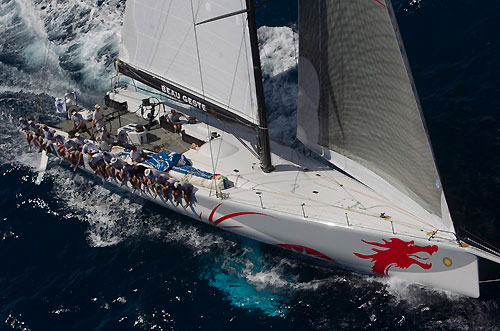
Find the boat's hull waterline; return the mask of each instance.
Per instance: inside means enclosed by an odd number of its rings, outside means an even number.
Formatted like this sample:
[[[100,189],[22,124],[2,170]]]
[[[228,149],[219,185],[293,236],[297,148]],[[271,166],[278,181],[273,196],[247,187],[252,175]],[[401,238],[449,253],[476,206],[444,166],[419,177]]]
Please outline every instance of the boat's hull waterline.
[[[199,194],[195,193],[193,203],[186,209],[160,194],[155,197],[146,190],[142,192],[133,189],[129,183],[120,185],[116,179],[108,179],[106,184],[115,186],[174,211],[215,227],[225,230],[269,244],[329,262],[334,267],[340,265],[352,270],[385,277],[389,276],[472,297],[479,297],[478,266],[477,257],[469,252],[467,248],[398,234],[358,227],[346,224],[342,226],[343,219],[336,223],[328,222],[310,217],[300,217],[270,209],[262,208],[218,198],[215,194],[203,194],[205,190],[198,190]],[[85,171],[92,173],[91,169],[85,164]]]

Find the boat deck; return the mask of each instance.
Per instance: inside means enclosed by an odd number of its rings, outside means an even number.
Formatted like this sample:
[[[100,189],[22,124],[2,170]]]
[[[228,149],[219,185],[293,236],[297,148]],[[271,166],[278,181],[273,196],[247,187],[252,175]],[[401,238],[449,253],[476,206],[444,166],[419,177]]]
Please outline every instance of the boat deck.
[[[156,123],[147,133],[147,143],[142,145],[138,144],[138,147],[155,152],[172,152],[183,153],[190,149],[190,144],[182,140],[182,136],[166,130]],[[103,106],[103,112],[109,120],[105,123],[107,128],[115,137],[118,133],[117,130],[122,127],[131,124],[147,125],[148,121],[138,116],[134,113],[126,111],[119,112],[114,110],[114,109]],[[57,127],[67,132],[72,129],[72,120],[66,120],[58,123]],[[87,138],[91,138],[88,134],[84,134]],[[87,122],[87,126],[90,128],[91,124]]]
[[[405,207],[387,200],[366,186],[350,177],[294,150],[272,142],[273,162],[276,170],[268,174],[263,173],[259,166],[259,161],[249,149],[255,148],[255,134],[240,127],[229,125],[207,116],[207,123],[187,124],[183,126],[185,137],[206,141],[199,149],[191,149],[190,141],[157,125],[148,132],[148,143],[140,146],[144,150],[182,153],[192,160],[194,167],[202,170],[227,176],[234,186],[223,191],[225,200],[256,208],[268,210],[313,222],[319,222],[334,226],[346,226],[364,231],[368,230],[390,234],[396,234],[427,240],[431,235],[433,240],[456,245],[453,233],[439,232],[433,236],[433,232],[437,230],[427,219]],[[147,121],[136,114],[140,101],[148,96],[138,92],[124,89],[120,89],[109,93],[110,98],[118,102],[127,101],[129,112],[120,112],[120,118],[116,117],[110,122],[114,135],[118,127],[133,123],[147,125]],[[187,116],[201,116],[195,110],[171,101],[170,105]],[[216,191],[201,187],[196,189],[196,194],[215,198]],[[71,121],[64,121],[58,126],[66,131],[71,129]],[[211,140],[210,137],[214,131],[221,137]],[[112,110],[107,108],[105,112],[109,114]],[[238,138],[231,133],[238,132]],[[243,147],[242,140],[247,146]]]

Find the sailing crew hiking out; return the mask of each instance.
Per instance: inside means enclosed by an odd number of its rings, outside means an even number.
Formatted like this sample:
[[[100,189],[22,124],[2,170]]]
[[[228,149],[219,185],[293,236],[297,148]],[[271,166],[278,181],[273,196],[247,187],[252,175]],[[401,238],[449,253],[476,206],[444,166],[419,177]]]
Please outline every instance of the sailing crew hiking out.
[[[25,134],[26,141],[30,150],[31,148],[31,143],[38,147],[39,152],[45,151],[47,155],[50,153],[56,152],[55,151],[54,143],[59,142],[64,139],[61,135],[56,135],[56,131],[49,129],[47,125],[40,125],[34,122],[35,121],[30,121],[24,118],[19,119],[21,131]]]
[[[66,139],[55,130],[46,126],[20,119],[20,129],[26,136],[28,147],[33,142],[42,150],[46,151],[47,155],[51,154],[55,155],[71,164],[74,170],[87,165],[92,171],[94,175],[99,175],[103,181],[113,180],[120,184],[129,183],[134,191],[137,190],[144,194],[147,190],[154,199],[161,193],[165,201],[172,200],[177,205],[185,201],[184,209],[191,204],[192,184],[181,182],[171,177],[166,173],[153,168],[147,168],[141,163],[150,155],[155,155],[155,153],[147,153],[133,145],[126,155],[130,162],[124,161],[117,155],[110,152],[109,146],[98,138],[94,141],[90,139],[86,139],[77,132],[73,138]]]
[[[33,141],[41,150],[45,150],[47,154],[54,154],[70,163],[74,170],[88,166],[95,175],[99,175],[103,181],[113,180],[121,185],[125,183],[130,185],[134,191],[137,190],[142,193],[148,192],[155,199],[160,193],[166,202],[170,200],[177,205],[185,201],[184,209],[191,205],[192,184],[179,181],[171,177],[166,173],[143,163],[147,160],[151,162],[174,162],[166,169],[169,169],[176,164],[180,166],[191,165],[190,161],[180,154],[174,153],[170,156],[163,153],[158,154],[150,152],[146,152],[134,145],[130,145],[130,151],[120,146],[115,150],[119,155],[112,152],[112,148],[99,136],[95,140],[87,139],[76,131],[73,138],[64,138],[58,131],[34,122],[28,122],[24,119],[20,119],[20,128],[27,137],[28,147]]]

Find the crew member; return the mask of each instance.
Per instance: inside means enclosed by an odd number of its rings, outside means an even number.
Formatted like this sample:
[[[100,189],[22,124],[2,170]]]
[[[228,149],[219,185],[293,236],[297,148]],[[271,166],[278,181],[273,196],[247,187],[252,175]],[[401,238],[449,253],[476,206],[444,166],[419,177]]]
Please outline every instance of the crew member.
[[[105,117],[99,105],[100,104],[96,104],[94,108],[92,123],[92,130],[101,130],[104,126],[105,128]]]
[[[71,119],[73,124],[72,129],[73,133],[85,132],[92,136],[92,135],[88,128],[87,127],[82,115],[75,109],[74,108],[71,112],[72,114]]]
[[[180,133],[182,128],[182,123],[180,118],[180,114],[179,114],[174,110],[176,109],[171,109],[171,114],[168,115],[167,120],[172,124],[174,133]]]
[[[157,178],[161,173],[161,172],[155,169],[145,169],[144,172],[144,181],[148,188],[153,195],[155,199],[157,195],[156,185],[157,183]]]
[[[182,197],[186,203],[184,207],[185,208],[187,208],[191,203],[191,195],[193,190],[193,186],[191,183],[185,182],[183,182],[179,185],[181,189]]]
[[[163,192],[164,199],[168,200],[169,198],[169,185],[167,181],[169,178],[170,177],[166,174],[162,172],[156,177],[156,185],[157,183],[156,191],[161,190],[162,194]]]
[[[175,201],[176,206],[178,206],[182,201],[181,202],[182,196],[182,190],[180,185],[178,181],[175,181],[171,187],[173,198],[174,203]]]
[[[131,159],[135,162],[139,163],[144,161],[147,154],[144,153],[142,149],[138,149],[134,144],[131,148],[130,154],[129,155]]]

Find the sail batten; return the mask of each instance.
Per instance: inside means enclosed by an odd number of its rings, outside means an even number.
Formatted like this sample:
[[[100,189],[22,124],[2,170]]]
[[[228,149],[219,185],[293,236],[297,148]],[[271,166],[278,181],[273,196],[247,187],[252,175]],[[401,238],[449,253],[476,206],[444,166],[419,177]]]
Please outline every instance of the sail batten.
[[[218,1],[204,0],[195,1],[187,0],[128,0],[127,4],[119,56],[120,60],[145,72],[152,73],[162,79],[184,87],[199,98],[207,100],[245,120],[254,124],[258,122],[258,116],[255,92],[255,84],[251,69],[252,65],[249,36],[246,15],[243,11],[246,7],[245,0],[222,0]],[[242,10],[242,13],[200,25],[195,23]]]
[[[366,180],[376,184],[376,178],[389,185],[408,197],[427,212],[438,217],[435,226],[444,229],[454,229],[451,220],[443,217],[442,202],[443,192],[416,91],[390,2],[370,0],[299,0],[299,91],[297,136],[302,142],[328,159],[350,165],[357,164],[368,171],[359,171],[360,176],[367,175]],[[340,161],[339,156],[344,157],[345,161]]]

